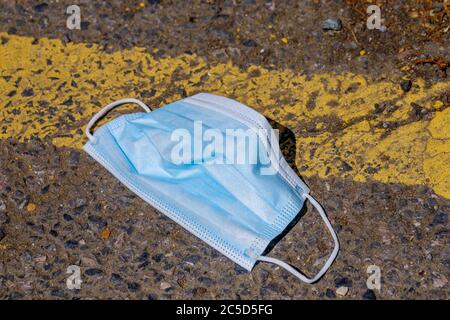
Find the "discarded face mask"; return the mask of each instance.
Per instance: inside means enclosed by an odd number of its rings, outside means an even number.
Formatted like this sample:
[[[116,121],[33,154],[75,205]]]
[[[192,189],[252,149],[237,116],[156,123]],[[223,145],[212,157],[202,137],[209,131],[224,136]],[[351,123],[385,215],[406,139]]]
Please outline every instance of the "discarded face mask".
[[[339,244],[337,237],[321,206],[309,194],[309,189],[294,172],[280,153],[278,138],[270,134],[273,130],[266,118],[252,109],[234,100],[211,94],[201,93],[170,104],[153,111],[138,99],[123,99],[106,106],[90,120],[86,128],[86,134],[89,139],[83,149],[101,164],[125,185],[144,200],[244,268],[251,271],[257,261],[273,263],[285,269],[306,283],[314,283],[326,272],[338,254]],[[282,233],[297,215],[303,206],[305,199],[309,200],[318,211],[334,241],[334,249],[321,270],[310,279],[290,265],[280,260],[262,255],[269,244]],[[195,146],[200,145],[200,151],[205,151],[211,144],[203,146],[204,135],[198,133],[199,129],[214,129],[215,140],[230,141],[229,129],[244,132],[257,132],[257,160],[252,162],[236,163],[232,161],[214,161],[222,157],[229,160],[228,151],[217,149],[209,153],[195,151]],[[123,115],[103,125],[91,135],[91,127],[112,108],[127,103],[135,103],[147,111]],[[180,141],[173,137],[193,136],[193,143],[186,143],[186,153],[194,156],[174,160],[175,149],[179,151]],[[236,154],[250,156],[248,149],[237,143]]]

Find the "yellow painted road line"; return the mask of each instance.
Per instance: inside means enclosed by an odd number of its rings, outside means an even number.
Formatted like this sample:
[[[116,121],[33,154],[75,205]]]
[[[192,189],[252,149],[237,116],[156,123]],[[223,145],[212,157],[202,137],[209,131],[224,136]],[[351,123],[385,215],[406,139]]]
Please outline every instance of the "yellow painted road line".
[[[303,176],[348,176],[359,182],[372,178],[382,182],[430,186],[440,195],[450,199],[450,109],[439,100],[440,95],[450,92],[450,82],[440,82],[427,88],[422,80],[415,80],[411,92],[403,93],[398,85],[387,81],[371,83],[364,76],[351,73],[300,75],[290,70],[269,70],[256,66],[244,71],[230,63],[213,65],[194,55],[184,55],[156,60],[142,47],[106,54],[96,45],[68,43],[66,47],[58,40],[40,39],[0,34],[3,43],[0,48],[0,140],[13,137],[23,140],[32,136],[50,137],[55,145],[80,148],[86,140],[81,132],[88,119],[104,105],[116,99],[127,97],[140,97],[149,104],[156,103],[160,105],[182,98],[183,90],[188,95],[204,91],[235,98],[292,130],[296,134],[297,146],[296,164]]]

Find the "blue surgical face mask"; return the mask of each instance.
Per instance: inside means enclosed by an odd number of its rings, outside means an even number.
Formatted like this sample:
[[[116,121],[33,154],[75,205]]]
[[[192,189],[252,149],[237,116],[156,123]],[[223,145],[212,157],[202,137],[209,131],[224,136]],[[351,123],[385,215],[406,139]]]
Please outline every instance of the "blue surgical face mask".
[[[281,266],[304,282],[311,283],[317,281],[331,265],[338,253],[339,245],[337,237],[321,206],[309,194],[309,188],[300,180],[281,155],[278,142],[269,123],[261,114],[234,100],[210,94],[201,93],[170,104],[153,111],[140,101],[135,99],[119,100],[107,106],[92,118],[85,129],[89,140],[83,149],[101,164],[125,185],[144,200],[244,268],[251,271],[257,261],[265,261]],[[332,253],[320,271],[312,278],[307,277],[285,262],[263,255],[269,243],[285,229],[299,213],[306,199],[310,200],[321,216],[333,238],[335,246]],[[246,161],[235,162],[225,148],[220,148],[220,142],[227,143],[232,132],[256,133],[256,161],[247,145],[236,143],[234,156],[245,156]],[[123,115],[104,125],[91,134],[91,128],[102,116],[115,107],[127,103],[136,103],[146,111]],[[211,151],[211,144],[217,147]]]

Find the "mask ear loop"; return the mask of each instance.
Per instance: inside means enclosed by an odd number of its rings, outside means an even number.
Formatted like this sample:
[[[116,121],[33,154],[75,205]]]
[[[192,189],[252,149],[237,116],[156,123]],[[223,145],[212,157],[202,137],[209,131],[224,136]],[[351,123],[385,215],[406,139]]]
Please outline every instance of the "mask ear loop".
[[[275,264],[283,268],[295,276],[302,281],[309,284],[313,283],[320,279],[324,275],[331,265],[337,256],[339,249],[339,242],[336,234],[323,209],[317,201],[313,197],[308,194],[304,194],[305,197],[308,198],[312,205],[316,208],[328,229],[331,234],[334,241],[334,248],[330,256],[324,265],[321,269],[313,278],[309,278],[300,272],[290,265],[278,259],[265,256],[260,256],[255,259],[261,261]]]
[[[91,143],[95,143],[97,142],[97,138],[92,135],[90,131],[91,131],[92,126],[102,117],[111,110],[116,107],[120,105],[131,103],[137,104],[138,105],[143,108],[146,112],[150,112],[153,110],[146,105],[141,101],[133,98],[126,98],[128,99],[123,99],[115,101],[110,104],[106,106],[93,116],[88,123],[85,130],[85,133],[88,138],[91,142]]]

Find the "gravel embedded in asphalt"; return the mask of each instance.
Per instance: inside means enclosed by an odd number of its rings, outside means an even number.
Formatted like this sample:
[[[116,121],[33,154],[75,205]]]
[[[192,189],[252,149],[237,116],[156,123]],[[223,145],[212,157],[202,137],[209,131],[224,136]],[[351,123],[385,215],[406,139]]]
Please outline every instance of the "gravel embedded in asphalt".
[[[338,288],[349,287],[346,298],[354,299],[431,298],[448,299],[447,283],[450,258],[447,246],[449,237],[448,220],[444,218],[450,209],[449,201],[440,197],[427,188],[375,182],[357,183],[348,179],[331,178],[327,179],[307,178],[307,182],[327,212],[338,234],[341,244],[341,252],[328,273],[315,285],[303,284],[281,269],[260,262],[250,274],[138,198],[85,153],[80,153],[78,167],[70,166],[71,150],[67,148],[55,148],[47,142],[34,139],[24,143],[1,141],[0,146],[5,152],[0,155],[1,162],[5,164],[0,170],[1,192],[8,218],[0,227],[6,236],[0,241],[0,298],[134,298],[141,299],[198,298],[251,299],[274,298],[333,298]],[[269,255],[287,260],[310,275],[317,270],[331,250],[331,240],[316,212],[308,204],[306,213],[273,249]],[[82,289],[73,291],[66,288],[66,269],[71,265],[77,265],[81,268]],[[367,292],[368,265],[380,266],[382,277],[382,291]],[[111,230],[111,236],[105,240],[97,223],[91,223],[93,215],[98,216],[93,220],[105,222]],[[25,198],[36,205],[35,211],[30,213],[20,206]],[[68,220],[62,217],[82,204],[86,209]],[[42,195],[41,190],[44,185],[49,185],[48,192]],[[57,231],[57,235],[52,235],[51,230]]]

